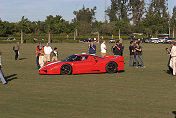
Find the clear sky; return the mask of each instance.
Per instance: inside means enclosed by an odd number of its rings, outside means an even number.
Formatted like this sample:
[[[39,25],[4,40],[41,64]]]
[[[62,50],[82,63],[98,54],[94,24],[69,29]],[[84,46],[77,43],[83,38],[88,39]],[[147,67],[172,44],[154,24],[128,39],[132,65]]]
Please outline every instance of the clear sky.
[[[39,20],[44,21],[47,15],[59,15],[63,16],[64,19],[70,21],[74,18],[73,11],[81,9],[83,6],[84,4],[86,8],[92,8],[95,6],[97,6],[96,15],[96,19],[100,21],[104,21],[104,14],[105,4],[105,0],[0,0],[0,18],[4,21],[17,22],[21,20],[22,16],[26,16],[24,17],[27,18],[32,21],[37,21]],[[176,0],[169,0],[169,10],[171,14],[172,12],[172,10],[175,5],[176,7]],[[107,0],[107,6],[111,5],[110,4],[110,0]]]

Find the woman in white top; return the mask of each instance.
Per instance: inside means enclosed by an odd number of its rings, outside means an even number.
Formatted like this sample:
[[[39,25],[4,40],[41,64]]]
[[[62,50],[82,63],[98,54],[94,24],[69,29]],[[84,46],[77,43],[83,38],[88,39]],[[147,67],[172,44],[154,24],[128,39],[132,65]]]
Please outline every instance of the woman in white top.
[[[103,40],[101,46],[101,55],[103,58],[106,54],[106,52],[107,48],[105,44],[106,42],[107,41]]]

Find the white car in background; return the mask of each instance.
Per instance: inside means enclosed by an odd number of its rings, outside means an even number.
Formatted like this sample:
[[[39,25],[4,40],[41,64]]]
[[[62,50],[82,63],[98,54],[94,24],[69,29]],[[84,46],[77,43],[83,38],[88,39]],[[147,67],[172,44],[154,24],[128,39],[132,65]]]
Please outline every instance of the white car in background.
[[[165,43],[168,38],[159,38],[159,43]]]
[[[151,38],[151,42],[157,44],[159,43],[159,39],[157,38]]]

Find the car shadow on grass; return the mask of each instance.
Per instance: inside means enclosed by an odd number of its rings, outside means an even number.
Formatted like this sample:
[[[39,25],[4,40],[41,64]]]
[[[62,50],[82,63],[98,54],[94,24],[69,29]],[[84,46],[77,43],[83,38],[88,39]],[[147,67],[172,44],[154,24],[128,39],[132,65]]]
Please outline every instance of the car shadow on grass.
[[[122,70],[114,73],[106,73],[108,72],[100,73],[88,73],[76,74],[72,74],[75,75],[95,75],[108,74],[113,74],[124,73],[125,71],[126,70]]]
[[[18,74],[11,74],[13,75],[5,76],[5,78],[7,82],[11,81],[15,79],[19,79],[15,76]]]
[[[26,58],[19,58],[19,60],[24,60],[28,58]]]

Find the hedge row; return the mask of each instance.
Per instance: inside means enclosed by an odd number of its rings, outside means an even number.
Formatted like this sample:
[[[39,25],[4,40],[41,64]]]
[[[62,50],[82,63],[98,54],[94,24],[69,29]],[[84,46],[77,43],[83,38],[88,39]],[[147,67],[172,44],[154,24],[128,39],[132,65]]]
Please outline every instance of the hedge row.
[[[51,43],[77,43],[80,41],[78,40],[51,40]],[[47,40],[25,40],[22,42],[27,43],[41,43],[39,42],[44,43],[48,42],[48,40]],[[0,43],[12,43],[21,42],[21,40],[0,40]]]

